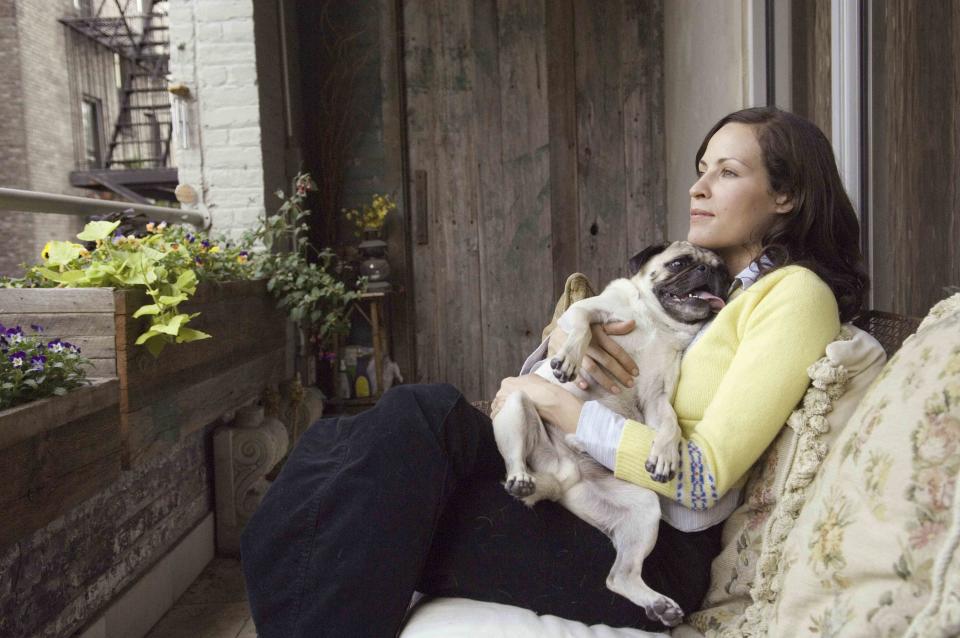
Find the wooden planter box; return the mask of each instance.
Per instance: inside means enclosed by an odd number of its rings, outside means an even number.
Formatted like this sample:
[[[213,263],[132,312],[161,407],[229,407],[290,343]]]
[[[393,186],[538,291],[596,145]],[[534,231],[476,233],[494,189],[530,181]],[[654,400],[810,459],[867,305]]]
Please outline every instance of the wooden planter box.
[[[132,314],[148,300],[142,292],[109,288],[89,289],[0,289],[0,324],[29,326],[32,322],[44,326],[47,333],[78,345],[96,367],[92,375],[118,377],[123,468],[134,467],[233,409],[260,396],[266,386],[276,384],[286,376],[287,320],[261,280],[200,285],[191,301],[180,306],[182,313],[201,312],[189,325],[212,335],[211,339],[167,346],[157,359],[135,341],[149,323],[148,318],[132,319]]]
[[[119,477],[121,469],[121,448],[118,379],[97,379],[92,385],[78,388],[63,396],[47,398],[0,411],[0,512],[0,548],[28,535],[107,487]]]

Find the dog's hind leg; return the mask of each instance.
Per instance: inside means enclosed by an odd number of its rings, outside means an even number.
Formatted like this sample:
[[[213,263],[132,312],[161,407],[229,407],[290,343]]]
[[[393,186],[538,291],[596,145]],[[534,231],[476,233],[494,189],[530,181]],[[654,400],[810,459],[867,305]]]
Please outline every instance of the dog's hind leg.
[[[515,497],[522,498],[531,496],[536,491],[536,482],[527,465],[527,459],[538,443],[538,438],[543,425],[532,403],[523,392],[514,392],[506,398],[501,409],[493,419],[493,427],[496,443],[505,463],[507,476],[504,485],[507,491]]]
[[[586,478],[564,494],[562,502],[569,510],[607,534],[616,548],[616,558],[605,583],[609,589],[625,597],[644,609],[648,617],[672,628],[682,621],[683,612],[676,602],[650,588],[642,579],[643,562],[653,549],[657,539],[660,517],[660,509],[657,495],[651,491],[607,475]]]

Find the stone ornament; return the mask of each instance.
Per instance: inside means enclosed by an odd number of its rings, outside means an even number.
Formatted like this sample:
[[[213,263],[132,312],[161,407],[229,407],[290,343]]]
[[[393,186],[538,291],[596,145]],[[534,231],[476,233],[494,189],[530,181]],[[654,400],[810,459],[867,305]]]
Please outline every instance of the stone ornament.
[[[253,515],[269,485],[265,478],[268,473],[286,454],[289,444],[286,425],[274,416],[265,416],[263,406],[247,406],[238,409],[234,420],[231,424],[219,427],[214,434],[214,456],[216,507],[216,532],[218,553],[225,555],[240,555],[240,535],[246,523]]]

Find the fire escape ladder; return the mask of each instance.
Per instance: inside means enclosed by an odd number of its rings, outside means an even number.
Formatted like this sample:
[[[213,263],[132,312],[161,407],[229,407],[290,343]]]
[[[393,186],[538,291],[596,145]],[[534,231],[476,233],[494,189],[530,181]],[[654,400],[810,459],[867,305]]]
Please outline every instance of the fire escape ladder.
[[[133,63],[124,76],[121,91],[121,106],[114,128],[105,163],[106,169],[147,168],[159,168],[168,165],[172,127],[170,103],[166,87],[166,76],[169,59],[169,46],[168,27],[165,22],[166,14],[157,7],[167,2],[155,2],[149,14],[144,19],[142,32],[136,40],[136,47],[132,57]]]

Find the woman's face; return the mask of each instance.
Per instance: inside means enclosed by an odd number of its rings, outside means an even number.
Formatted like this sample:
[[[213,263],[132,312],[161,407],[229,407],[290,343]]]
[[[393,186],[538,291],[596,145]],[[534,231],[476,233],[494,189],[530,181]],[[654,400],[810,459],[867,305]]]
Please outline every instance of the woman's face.
[[[693,244],[714,250],[723,258],[731,275],[735,276],[759,256],[761,238],[772,226],[778,215],[792,210],[792,204],[786,196],[772,193],[767,172],[763,163],[761,150],[752,126],[740,123],[728,123],[719,129],[710,140],[698,166],[698,178],[689,191],[691,199],[690,225],[687,239]]]

